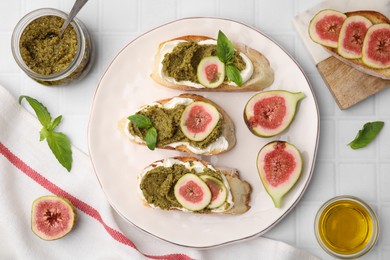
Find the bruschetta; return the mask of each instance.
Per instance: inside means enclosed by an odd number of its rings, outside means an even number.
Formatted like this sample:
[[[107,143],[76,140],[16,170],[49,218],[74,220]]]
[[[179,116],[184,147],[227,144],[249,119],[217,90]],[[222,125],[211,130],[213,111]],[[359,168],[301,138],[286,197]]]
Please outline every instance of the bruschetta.
[[[185,93],[178,96],[157,101],[143,106],[131,116],[125,117],[119,121],[119,128],[129,140],[137,144],[146,145],[152,150],[155,148],[175,150],[191,154],[208,155],[214,155],[226,152],[232,149],[236,143],[235,128],[233,122],[227,113],[218,105],[209,99],[199,95]],[[145,124],[139,123],[136,119],[140,120],[149,121]],[[154,137],[154,144],[150,141]]]
[[[234,50],[234,63],[238,63],[239,73],[242,79],[242,84],[238,85],[227,77],[224,69],[220,70],[218,65],[218,58],[216,57],[216,62],[212,62],[213,67],[207,66],[208,62],[204,62],[204,73],[200,67],[207,58],[217,56],[217,40],[207,36],[190,35],[180,37],[168,40],[159,44],[154,60],[154,67],[151,76],[153,80],[159,84],[173,89],[197,91],[223,91],[230,92],[253,91],[259,91],[271,85],[274,80],[274,72],[267,58],[260,52],[241,43],[232,43]],[[210,77],[210,72],[213,78],[209,80],[210,84],[216,82],[215,75],[221,76],[221,82],[217,85],[202,84],[202,78]]]
[[[178,210],[187,212],[209,214],[229,214],[234,215],[246,213],[250,208],[250,197],[252,189],[250,184],[246,181],[240,179],[238,171],[234,169],[227,169],[215,167],[208,162],[192,157],[173,157],[157,161],[148,166],[138,175],[139,193],[142,202],[147,206],[164,210]]]

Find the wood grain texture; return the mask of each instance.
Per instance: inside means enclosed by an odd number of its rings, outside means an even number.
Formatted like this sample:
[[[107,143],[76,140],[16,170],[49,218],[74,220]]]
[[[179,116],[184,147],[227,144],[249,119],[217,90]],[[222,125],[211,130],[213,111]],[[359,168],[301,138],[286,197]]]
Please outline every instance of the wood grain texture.
[[[347,65],[334,57],[330,57],[325,60],[317,64],[317,68],[326,84],[334,97],[340,109],[346,109],[362,101],[380,91],[390,85],[390,80],[386,80],[366,74]]]

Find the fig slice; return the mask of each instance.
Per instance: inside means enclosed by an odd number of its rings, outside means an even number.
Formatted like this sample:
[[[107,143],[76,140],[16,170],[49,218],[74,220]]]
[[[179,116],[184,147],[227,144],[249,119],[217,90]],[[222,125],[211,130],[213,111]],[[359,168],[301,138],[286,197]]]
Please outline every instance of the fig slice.
[[[301,92],[291,92],[283,90],[272,90],[258,93],[251,97],[247,103],[244,110],[244,121],[251,132],[256,135],[262,137],[272,137],[284,131],[292,122],[295,116],[298,102],[306,96]]]
[[[219,207],[222,206],[225,202],[227,198],[228,193],[226,188],[222,181],[212,176],[208,175],[201,175],[201,178],[206,184],[209,188],[211,192],[211,196],[212,195],[210,204],[207,207],[211,209],[214,209]]]
[[[67,199],[55,196],[42,196],[34,201],[32,205],[31,219],[32,231],[39,237],[44,240],[53,240],[61,238],[69,233],[73,228],[77,218],[77,214],[74,207]]]
[[[376,24],[370,27],[368,30],[363,43],[362,56],[362,60],[364,64],[371,68],[382,69],[386,69],[390,67],[390,24],[381,23],[383,24]]]
[[[180,122],[180,127],[184,135],[188,138],[193,141],[201,141],[205,139],[213,130],[217,124],[220,118],[220,114],[218,110],[212,105],[208,103],[200,101],[196,101],[187,106],[183,112]]]
[[[257,158],[257,168],[262,182],[267,192],[271,197],[276,208],[280,208],[282,204],[282,198],[295,184],[301,175],[302,167],[302,161],[300,151],[293,145],[284,141],[274,141],[265,145],[259,152]]]
[[[372,26],[372,22],[366,18],[362,16],[358,15],[354,15],[347,18],[344,22],[342,26],[340,31],[338,43],[338,47],[337,52],[343,57],[349,59],[357,59],[362,57],[362,48],[364,39],[366,34],[369,27]]]
[[[225,76],[225,64],[219,60],[220,59],[216,56],[210,56],[202,59],[199,64],[197,68],[197,76],[199,83],[208,88],[215,88],[222,84],[224,82]]]
[[[198,211],[203,209],[207,207],[211,201],[212,196],[209,188],[205,182],[198,176],[192,173],[188,173],[183,175],[177,182],[174,187],[174,193],[175,197],[182,206],[187,209],[191,211]]]
[[[333,48],[337,48],[339,35],[342,26],[344,22],[347,17],[344,13],[330,9],[326,9],[319,12],[314,16],[310,22],[309,27],[309,35],[311,39],[315,42],[325,46]]]

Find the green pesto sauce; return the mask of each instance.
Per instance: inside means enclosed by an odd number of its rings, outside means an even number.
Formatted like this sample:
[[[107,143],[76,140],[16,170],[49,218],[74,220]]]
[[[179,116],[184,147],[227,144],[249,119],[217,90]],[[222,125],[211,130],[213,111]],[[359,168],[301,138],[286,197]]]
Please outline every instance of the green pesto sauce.
[[[215,56],[217,55],[216,50],[216,45],[211,45],[206,44],[204,45],[200,45],[194,42],[182,42],[177,45],[171,52],[166,54],[162,62],[163,66],[163,73],[168,76],[173,78],[177,81],[185,81],[187,80],[192,82],[199,83],[197,76],[197,68],[200,62],[204,57]],[[235,51],[233,59],[233,64],[241,71],[245,69],[246,65],[238,51]]]
[[[43,75],[51,75],[65,70],[71,63],[74,59],[78,49],[77,35],[72,26],[68,26],[61,38],[59,37],[60,29],[64,21],[61,17],[49,15],[40,17],[28,24],[22,33],[20,40],[20,51],[22,58],[27,66],[36,73]]]
[[[174,108],[168,109],[156,106],[149,106],[136,113],[141,114],[147,117],[151,120],[153,125],[157,131],[157,140],[156,147],[162,147],[170,144],[176,142],[188,142],[193,146],[201,149],[205,148],[212,143],[221,135],[222,131],[222,120],[219,120],[216,126],[210,134],[202,141],[193,141],[187,138],[183,133],[180,128],[180,122],[181,116],[186,106],[184,105],[178,105]],[[145,137],[147,129],[141,128],[136,127],[133,123],[129,123],[129,130],[132,135],[138,136],[145,141]]]
[[[187,169],[184,165],[180,164],[175,164],[170,167],[159,166],[151,170],[145,174],[141,181],[140,187],[147,202],[163,209],[169,209],[173,207],[182,207],[175,197],[174,192],[174,187],[178,180],[185,174],[190,173],[200,175],[206,174],[214,177],[222,181],[221,174],[220,170],[214,171],[206,167],[202,173],[197,173],[193,170]]]

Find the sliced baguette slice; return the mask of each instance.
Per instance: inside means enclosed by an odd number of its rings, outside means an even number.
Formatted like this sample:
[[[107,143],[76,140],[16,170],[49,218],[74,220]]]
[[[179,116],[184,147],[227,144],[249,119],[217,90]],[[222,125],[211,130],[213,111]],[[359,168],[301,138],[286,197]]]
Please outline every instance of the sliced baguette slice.
[[[247,81],[240,87],[229,85],[224,83],[215,88],[198,88],[182,84],[174,84],[161,77],[160,72],[160,65],[163,58],[161,52],[161,50],[165,43],[172,41],[181,40],[193,42],[196,42],[213,39],[212,38],[205,36],[188,35],[165,41],[158,46],[157,54],[155,56],[153,71],[151,75],[152,79],[159,84],[170,88],[182,90],[203,91],[216,91],[235,92],[256,91],[260,91],[273,83],[274,79],[274,73],[267,58],[259,52],[241,43],[233,43],[234,47],[248,57],[251,61],[253,65],[253,73],[249,80]]]
[[[226,178],[227,183],[229,187],[226,187],[230,193],[230,197],[234,205],[225,211],[201,211],[197,212],[195,211],[190,213],[207,214],[224,214],[237,215],[242,214],[246,212],[250,209],[250,198],[252,190],[251,185],[247,181],[240,179],[239,173],[237,169],[225,168],[216,167],[205,161],[194,157],[189,157],[178,156],[180,157],[175,157],[164,159],[157,161],[146,167],[144,171],[149,171],[161,165],[166,160],[171,160],[170,164],[175,160],[179,161],[183,163],[190,162],[195,162],[200,163],[205,167],[203,168],[211,167],[212,169],[219,170]],[[154,205],[149,205],[142,193],[141,198],[145,206],[154,207]],[[188,210],[177,208],[172,208],[168,210],[173,210],[188,211]],[[140,186],[143,175],[140,175],[138,181]]]
[[[352,67],[366,74],[385,79],[390,79],[390,68],[384,69],[379,69],[371,68],[364,64],[361,58],[359,59],[347,59],[338,54],[337,48],[330,48],[324,46],[327,51],[333,56],[347,64]],[[364,17],[371,21],[373,25],[374,24],[385,23],[390,24],[390,20],[385,16],[379,12],[368,10],[359,10],[361,11],[356,11],[344,13],[349,17],[355,15],[359,15]]]
[[[222,131],[221,136],[225,138],[228,144],[227,148],[222,148],[217,146],[212,149],[208,151],[203,151],[199,152],[189,143],[178,145],[179,146],[168,145],[161,147],[156,147],[162,149],[175,150],[191,154],[214,155],[226,152],[230,150],[235,146],[236,142],[235,129],[234,124],[232,120],[228,114],[218,105],[209,99],[199,95],[193,94],[184,93],[176,97],[183,98],[187,98],[191,99],[195,101],[202,101],[208,103],[212,105],[217,109],[221,116],[222,124]],[[126,128],[129,124],[129,120],[125,117],[119,121],[119,127],[120,131],[128,137],[126,133]],[[146,145],[146,143],[142,140],[132,138],[128,138],[133,142],[142,145]],[[166,99],[157,101],[155,102],[163,105],[173,99],[174,97]]]

